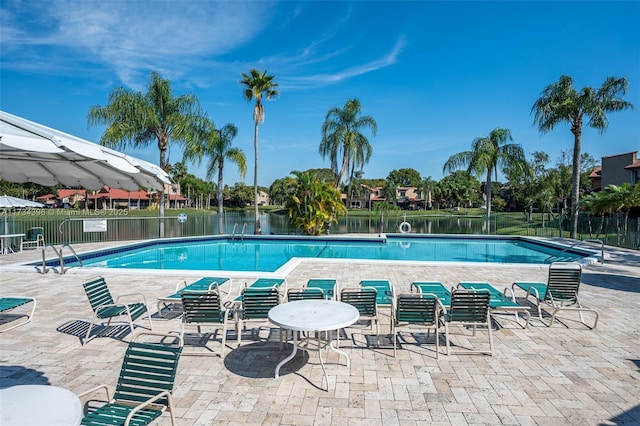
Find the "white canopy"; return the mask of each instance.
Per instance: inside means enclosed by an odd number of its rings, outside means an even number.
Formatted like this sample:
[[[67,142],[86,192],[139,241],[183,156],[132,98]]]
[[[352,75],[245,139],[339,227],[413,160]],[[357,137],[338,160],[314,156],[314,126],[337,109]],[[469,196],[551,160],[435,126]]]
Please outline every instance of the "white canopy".
[[[171,179],[161,168],[153,164],[28,120],[0,111],[0,180],[20,183],[31,182],[48,186],[59,184],[72,187],[81,187],[92,190],[98,190],[105,186],[133,191],[142,188],[164,189],[164,184],[171,184]]]

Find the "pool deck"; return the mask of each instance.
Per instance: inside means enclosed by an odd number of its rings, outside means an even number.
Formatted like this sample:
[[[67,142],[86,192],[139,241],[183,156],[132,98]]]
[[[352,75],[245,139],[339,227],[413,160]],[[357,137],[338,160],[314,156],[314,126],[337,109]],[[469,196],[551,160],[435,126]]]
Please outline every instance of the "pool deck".
[[[640,252],[607,247],[605,264],[594,263],[584,267],[580,293],[583,304],[600,312],[598,327],[592,331],[580,323],[576,313],[566,312],[549,329],[540,322],[531,303],[518,300],[533,309],[530,329],[523,329],[509,316],[495,316],[500,328],[494,332],[494,355],[468,354],[444,355],[444,348],[436,361],[432,336],[420,347],[406,331],[396,359],[389,343],[389,317],[381,314],[381,344],[376,346],[370,330],[347,329],[348,337],[339,346],[350,355],[351,366],[328,364],[329,392],[319,389],[323,372],[315,352],[301,353],[282,369],[279,379],[273,377],[275,365],[289,353],[287,347],[281,352],[276,329],[262,328],[260,334],[244,333],[240,349],[235,346],[235,331],[229,331],[225,357],[182,356],[173,393],[178,426],[243,424],[292,425],[415,425],[419,424],[454,425],[599,425],[640,424]],[[37,298],[37,308],[33,322],[0,335],[0,387],[24,384],[51,384],[79,393],[103,382],[113,389],[130,334],[118,326],[100,331],[111,336],[97,337],[83,347],[81,343],[91,312],[81,284],[91,274],[74,268],[62,276],[53,270],[44,275],[28,269],[12,267],[14,263],[40,260],[41,252],[32,250],[0,257],[0,296],[21,295]],[[410,264],[357,262],[302,261],[287,273],[288,288],[301,286],[308,278],[335,277],[341,288],[357,285],[361,279],[388,279],[399,292],[408,292],[411,281],[437,280],[450,287],[461,281],[488,281],[501,291],[516,281],[546,281],[547,266],[468,264]],[[179,332],[181,319],[158,317],[155,298],[172,294],[178,280],[194,281],[192,276],[160,272],[149,274],[109,274],[105,277],[114,296],[135,291],[144,293],[154,320],[154,332]],[[485,329],[475,339],[453,337],[454,344],[482,346],[487,339]],[[75,247],[78,252],[105,246],[97,243]],[[170,425],[170,418],[165,413],[155,425]],[[330,363],[338,361],[337,354],[323,354]],[[251,279],[235,278],[233,284],[240,285]],[[219,340],[208,345],[217,351]]]

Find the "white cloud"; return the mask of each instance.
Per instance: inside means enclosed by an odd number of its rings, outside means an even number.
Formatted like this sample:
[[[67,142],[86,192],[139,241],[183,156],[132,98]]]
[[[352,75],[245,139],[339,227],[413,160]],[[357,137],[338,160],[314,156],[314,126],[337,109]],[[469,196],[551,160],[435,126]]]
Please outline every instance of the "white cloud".
[[[248,42],[269,23],[271,15],[271,2],[201,1],[139,1],[70,1],[38,2],[38,7],[33,9],[34,3],[8,2],[3,6],[1,35],[4,48],[23,55],[41,46],[69,49],[87,60],[110,67],[125,84],[139,83],[139,76],[147,74],[150,69],[166,72],[169,79],[188,71],[181,65],[183,61],[191,61],[193,57],[204,57],[213,58]],[[20,69],[25,67],[17,57],[9,65]],[[64,58],[49,57],[49,61],[63,61]],[[41,52],[42,61],[46,61],[47,52]]]
[[[404,38],[400,37],[396,42],[393,48],[381,57],[366,63],[354,66],[332,73],[317,74],[299,77],[285,77],[281,79],[283,87],[300,88],[318,87],[324,85],[336,83],[346,79],[358,76],[390,66],[397,63],[398,57],[404,48],[405,42]]]

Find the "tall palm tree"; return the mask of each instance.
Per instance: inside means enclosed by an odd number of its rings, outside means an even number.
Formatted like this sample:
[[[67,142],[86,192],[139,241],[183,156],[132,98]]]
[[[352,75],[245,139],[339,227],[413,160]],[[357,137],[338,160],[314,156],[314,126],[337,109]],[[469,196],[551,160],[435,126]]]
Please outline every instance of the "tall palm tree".
[[[347,101],[343,108],[333,107],[327,112],[325,120],[322,126],[322,140],[319,147],[319,151],[323,158],[329,157],[331,161],[331,167],[336,179],[336,187],[340,188],[345,175],[351,170],[351,178],[357,166],[361,168],[369,161],[372,149],[367,137],[362,133],[362,129],[369,128],[374,137],[377,131],[377,123],[370,115],[361,116],[361,105],[359,100],[354,98]],[[340,166],[338,164],[339,154],[343,155]]]
[[[602,134],[608,127],[607,113],[633,108],[632,104],[622,99],[628,88],[628,81],[624,78],[608,77],[598,90],[585,86],[579,93],[573,86],[573,79],[563,74],[558,81],[547,86],[542,92],[541,96],[533,105],[531,111],[535,116],[534,121],[542,133],[546,133],[554,129],[556,125],[566,122],[570,125],[571,132],[574,136],[572,175],[571,208],[571,227],[570,234],[571,238],[576,238],[577,232],[580,179],[581,144],[583,121],[586,116],[589,120],[587,124]]]
[[[92,106],[89,111],[88,118],[89,125],[103,124],[107,127],[100,140],[101,145],[111,147],[122,147],[130,145],[137,149],[148,146],[152,141],[156,141],[160,154],[159,166],[168,171],[166,153],[171,141],[187,143],[194,140],[196,135],[195,130],[201,123],[203,118],[198,99],[191,94],[174,97],[171,90],[170,81],[162,78],[157,72],[151,72],[148,79],[147,93],[143,94],[122,87],[114,89],[109,95],[107,106]]]
[[[226,124],[222,129],[217,130],[209,119],[200,130],[201,139],[199,144],[193,143],[188,145],[184,153],[185,160],[196,160],[200,164],[204,156],[209,157],[209,162],[207,167],[206,178],[210,180],[214,175],[217,169],[218,174],[217,181],[217,191],[218,217],[219,233],[222,233],[223,225],[223,203],[224,197],[223,174],[225,158],[237,165],[241,176],[244,178],[246,171],[246,158],[244,152],[240,149],[232,146],[232,141],[237,134],[237,129],[235,125],[231,123]]]
[[[254,153],[255,157],[254,166],[254,205],[255,223],[254,234],[261,234],[261,229],[258,208],[258,127],[260,123],[264,122],[265,115],[263,103],[262,102],[263,98],[267,100],[275,98],[279,95],[279,91],[277,90],[278,84],[274,82],[275,76],[267,74],[267,69],[262,73],[255,69],[250,69],[249,74],[241,73],[242,78],[240,82],[244,90],[243,94],[247,101],[251,101],[255,99],[255,103],[253,112],[254,124]]]
[[[506,129],[496,128],[486,137],[479,137],[475,139],[472,144],[472,150],[459,153],[453,155],[448,159],[443,168],[443,172],[451,172],[460,168],[466,167],[468,173],[477,175],[479,177],[486,172],[485,194],[486,207],[487,232],[490,233],[489,223],[491,211],[491,189],[492,175],[495,175],[497,180],[498,168],[508,167],[514,169],[525,166],[526,162],[524,153],[520,144],[510,144],[506,142],[512,140],[512,136],[510,130]]]

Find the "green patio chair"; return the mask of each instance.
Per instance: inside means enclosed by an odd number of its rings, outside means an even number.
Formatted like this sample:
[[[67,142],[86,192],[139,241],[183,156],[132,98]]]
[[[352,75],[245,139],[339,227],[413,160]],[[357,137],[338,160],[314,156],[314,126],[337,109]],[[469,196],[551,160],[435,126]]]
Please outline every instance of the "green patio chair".
[[[337,280],[332,278],[313,278],[308,280],[305,286],[307,288],[318,288],[322,290],[325,298],[331,300],[335,300],[337,292]]]
[[[13,317],[21,318],[26,316],[26,318],[19,322],[5,328],[0,329],[0,333],[8,331],[29,323],[32,319],[36,308],[37,302],[35,298],[19,296],[5,296],[0,298],[0,313]],[[32,303],[31,310],[28,314],[17,314],[11,311],[22,306],[30,303]],[[8,321],[9,324],[12,321]]]
[[[517,303],[515,299],[513,291],[509,288],[505,288],[504,292],[501,292],[487,282],[460,282],[458,285],[459,288],[463,288],[469,290],[474,289],[478,290],[480,289],[490,291],[490,300],[489,304],[492,314],[499,313],[513,313],[516,319],[516,321],[520,326],[519,313],[523,313],[526,318],[524,328],[528,328],[530,321],[530,314],[528,308]],[[509,292],[511,296],[508,295]]]
[[[114,300],[108,288],[104,277],[93,277],[84,281],[83,286],[93,311],[94,315],[90,322],[85,340],[89,343],[92,327],[100,320],[107,320],[107,327],[113,319],[127,319],[132,335],[134,331],[134,326],[133,322],[142,316],[146,315],[149,322],[149,329],[152,330],[152,323],[151,318],[144,295],[140,293],[123,294]],[[125,304],[119,302],[121,299],[136,296],[141,298],[142,302],[138,302]]]
[[[270,309],[280,304],[281,298],[279,290],[277,286],[265,287],[255,287],[251,286],[244,289],[240,295],[241,301],[241,307],[235,310],[237,341],[239,347],[241,344],[242,331],[246,330],[246,324],[249,322],[264,322],[268,321],[268,313]]]
[[[287,301],[290,302],[294,301],[303,300],[313,299],[322,300],[326,298],[324,292],[321,288],[313,287],[307,287],[309,288],[304,288],[288,289],[287,296]]]
[[[39,248],[45,246],[44,233],[44,227],[32,227],[27,230],[25,237],[22,241],[22,249],[33,248]]]
[[[361,287],[359,288],[346,288],[341,290],[340,295],[340,300],[341,302],[350,304],[358,309],[359,313],[359,318],[358,322],[365,321],[370,322],[371,331],[375,331],[376,339],[379,339],[378,313],[376,299],[377,301],[377,289],[373,287]],[[339,344],[339,339],[340,333],[338,332],[337,346]]]
[[[176,425],[172,396],[178,364],[183,345],[182,339],[176,336],[144,332],[135,335],[126,350],[113,398],[110,396],[108,387],[104,385],[97,386],[78,395],[84,397],[99,390],[105,390],[108,402],[104,405],[94,408],[87,404],[87,413],[80,424],[88,426],[123,425],[148,425],[167,411],[170,413],[171,424]],[[160,343],[141,342],[143,336],[156,336],[162,339]],[[165,344],[164,341],[171,341],[171,344]]]
[[[177,283],[174,294],[162,297],[158,297],[157,310],[160,316],[164,317],[162,306],[170,310],[171,310],[173,306],[181,304],[181,294],[185,291],[205,291],[215,289],[219,289],[220,286],[229,281],[229,278],[225,277],[203,277],[189,284],[187,284],[186,280],[182,280]]]
[[[400,332],[398,329],[403,328],[426,329],[428,337],[432,328],[434,330],[436,350],[436,358],[438,358],[439,352],[439,330],[440,318],[445,309],[435,294],[423,293],[418,294],[413,293],[409,294],[401,294],[393,299],[392,320],[391,322],[394,353],[394,359],[397,354],[397,339]]]
[[[186,327],[197,327],[198,334],[202,336],[202,327],[222,329],[221,346],[219,356],[223,359],[226,344],[226,340],[228,327],[229,313],[226,308],[222,306],[219,293],[217,289],[201,291],[183,291],[180,293],[183,310],[182,322],[180,335],[184,342]],[[182,355],[217,355],[213,352],[188,352],[184,351]],[[204,345],[206,348],[206,341]]]
[[[518,288],[526,292],[526,301],[531,296],[535,298],[537,306],[539,318],[542,323],[548,327],[552,325],[559,311],[564,310],[578,312],[581,322],[586,326],[592,329],[596,328],[599,317],[597,310],[583,307],[578,296],[581,279],[581,273],[582,269],[580,264],[575,262],[554,262],[549,267],[548,279],[547,283],[535,282],[513,282],[512,289],[515,295],[515,289]],[[551,318],[547,324],[543,319],[541,307],[542,303],[552,308]],[[582,312],[588,312],[594,315],[595,319],[592,326],[586,323]]]
[[[478,326],[486,326],[489,340],[489,351],[469,349],[459,353],[484,353],[489,355],[493,355],[493,342],[491,326],[491,319],[489,305],[491,295],[488,290],[473,290],[456,289],[451,292],[451,302],[447,311],[444,316],[445,333],[446,339],[447,355],[454,353],[450,349],[450,326],[455,325],[459,325],[465,327],[472,327],[473,332],[473,336],[476,336]]]

